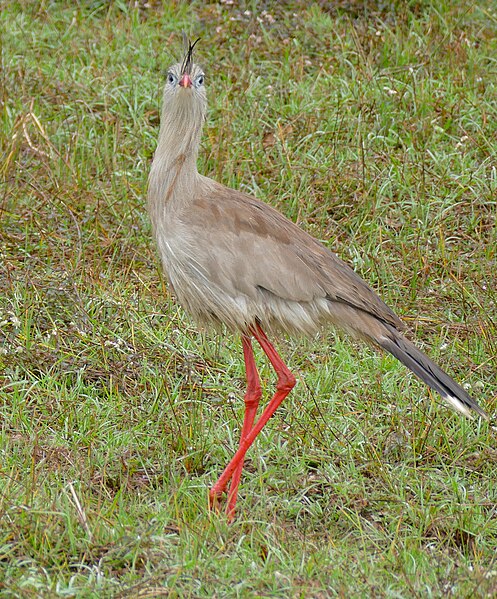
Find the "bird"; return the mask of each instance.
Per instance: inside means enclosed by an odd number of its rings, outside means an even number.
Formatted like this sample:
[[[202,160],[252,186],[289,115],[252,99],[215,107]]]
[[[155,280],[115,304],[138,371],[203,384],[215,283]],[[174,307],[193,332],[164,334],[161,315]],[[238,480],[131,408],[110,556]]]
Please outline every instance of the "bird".
[[[470,418],[474,413],[487,420],[487,414],[469,394],[403,334],[405,327],[401,320],[355,271],[324,245],[268,204],[244,192],[229,188],[198,172],[197,161],[203,126],[207,111],[205,72],[193,59],[198,40],[187,43],[183,59],[168,69],[164,88],[158,140],[149,174],[147,202],[153,233],[165,274],[177,300],[200,326],[240,334],[246,374],[245,409],[238,449],[209,492],[209,505],[219,511],[226,493],[225,509],[228,520],[234,519],[240,481],[246,453],[260,432],[296,384],[296,379],[267,336],[281,334],[314,336],[328,324],[393,355],[446,401],[455,410]],[[252,345],[253,339],[259,344],[276,374],[277,380],[274,394],[257,419],[262,389]]]

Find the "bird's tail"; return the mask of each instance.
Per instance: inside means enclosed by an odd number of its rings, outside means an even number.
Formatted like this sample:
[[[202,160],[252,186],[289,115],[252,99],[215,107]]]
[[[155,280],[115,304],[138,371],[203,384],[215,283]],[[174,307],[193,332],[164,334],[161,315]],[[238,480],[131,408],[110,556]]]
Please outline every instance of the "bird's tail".
[[[375,339],[375,343],[390,353],[406,366],[423,381],[434,390],[438,392],[454,409],[468,417],[473,417],[472,410],[484,418],[488,419],[486,412],[471,398],[469,394],[427,356],[417,348],[401,334],[392,327],[385,325],[389,334]]]

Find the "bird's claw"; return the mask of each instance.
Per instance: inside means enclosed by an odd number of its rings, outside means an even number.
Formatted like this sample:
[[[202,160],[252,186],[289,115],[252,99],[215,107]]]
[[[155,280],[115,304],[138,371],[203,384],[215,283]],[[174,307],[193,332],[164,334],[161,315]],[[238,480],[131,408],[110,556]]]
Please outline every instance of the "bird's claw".
[[[209,492],[209,506],[210,510],[217,512],[221,511],[222,496],[224,495],[224,492],[220,492],[213,488]]]
[[[225,491],[219,491],[213,487],[209,492],[209,509],[219,514],[222,510],[222,504],[224,500]],[[225,510],[228,522],[231,523],[233,522],[235,515],[235,507],[231,502],[227,502]]]

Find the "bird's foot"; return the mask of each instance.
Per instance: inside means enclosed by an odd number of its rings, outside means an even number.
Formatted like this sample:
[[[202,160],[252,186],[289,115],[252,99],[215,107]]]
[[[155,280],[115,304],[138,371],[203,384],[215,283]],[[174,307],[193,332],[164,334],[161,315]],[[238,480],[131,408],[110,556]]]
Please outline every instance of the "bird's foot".
[[[209,490],[209,509],[216,512],[221,512],[221,505],[223,502],[223,497],[225,493],[223,491],[219,491],[214,487]]]
[[[222,512],[222,505],[225,501],[225,492],[223,491],[219,492],[214,486],[209,492],[209,509],[218,513]],[[231,523],[233,522],[235,515],[235,505],[233,501],[228,501],[226,504],[225,510],[228,522]]]

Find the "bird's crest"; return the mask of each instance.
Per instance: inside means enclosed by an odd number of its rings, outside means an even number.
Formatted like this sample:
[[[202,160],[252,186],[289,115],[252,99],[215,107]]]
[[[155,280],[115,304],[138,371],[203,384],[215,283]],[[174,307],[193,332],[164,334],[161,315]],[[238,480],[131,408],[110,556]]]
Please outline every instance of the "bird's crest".
[[[193,51],[196,45],[200,40],[198,37],[193,43],[185,38],[185,42],[186,52],[182,65],[181,69],[181,73],[190,75],[193,64]]]

